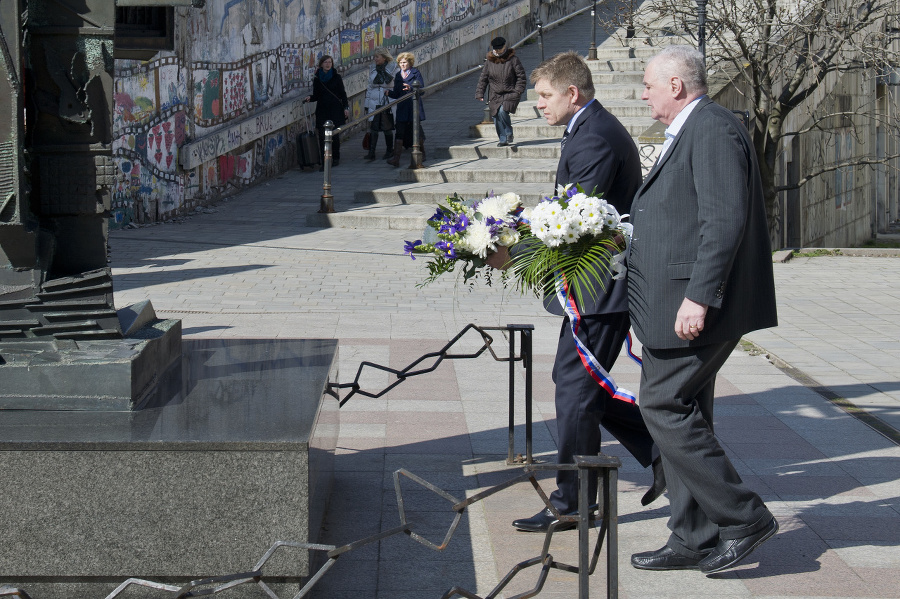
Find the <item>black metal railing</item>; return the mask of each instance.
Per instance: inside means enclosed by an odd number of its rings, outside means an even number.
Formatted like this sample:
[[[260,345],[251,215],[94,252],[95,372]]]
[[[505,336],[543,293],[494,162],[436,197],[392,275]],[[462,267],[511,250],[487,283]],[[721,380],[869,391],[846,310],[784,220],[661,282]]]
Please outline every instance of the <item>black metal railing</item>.
[[[371,398],[379,398],[409,378],[433,372],[446,359],[468,359],[477,358],[487,352],[498,362],[509,362],[508,391],[508,448],[507,463],[533,463],[533,438],[532,377],[533,368],[532,339],[534,324],[511,324],[501,327],[482,327],[469,323],[440,350],[423,355],[404,368],[399,370],[370,362],[360,362],[354,381],[349,383],[330,384],[331,389],[348,389],[352,390],[340,401],[340,406],[344,405],[356,394]],[[515,367],[516,362],[522,362],[525,375],[525,456],[515,453]],[[366,391],[362,389],[359,382],[366,368],[384,371],[397,378],[378,391]],[[465,337],[468,332],[473,330],[481,335],[482,345],[477,351],[461,354],[450,353],[453,346]],[[509,339],[507,356],[503,357],[497,354],[492,347],[493,339],[486,331],[507,331]],[[520,353],[516,354],[516,333],[520,339]],[[428,367],[420,367],[423,363],[433,360]]]

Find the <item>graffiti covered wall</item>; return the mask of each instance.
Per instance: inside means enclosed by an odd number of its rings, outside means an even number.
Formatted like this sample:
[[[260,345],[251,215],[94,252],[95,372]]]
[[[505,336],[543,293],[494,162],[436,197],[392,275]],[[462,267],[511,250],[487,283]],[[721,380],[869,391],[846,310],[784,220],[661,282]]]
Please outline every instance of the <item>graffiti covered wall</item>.
[[[333,56],[351,97],[365,90],[368,63],[376,46],[387,46],[395,53],[404,48],[415,49],[419,66],[531,13],[533,0],[226,0],[207,3],[204,9],[176,8],[175,51],[161,52],[151,61],[117,60],[115,81],[114,152],[118,173],[113,199],[111,227],[122,227],[129,223],[160,220],[215,199],[293,166],[296,162],[295,138],[306,126],[299,99],[307,95],[318,59],[325,54]],[[358,96],[353,103],[354,116],[358,116],[361,106]]]

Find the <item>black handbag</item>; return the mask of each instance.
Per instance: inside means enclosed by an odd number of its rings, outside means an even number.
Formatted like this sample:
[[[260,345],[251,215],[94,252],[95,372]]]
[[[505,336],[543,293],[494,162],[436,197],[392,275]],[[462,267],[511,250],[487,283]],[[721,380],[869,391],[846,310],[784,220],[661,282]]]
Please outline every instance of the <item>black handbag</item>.
[[[393,130],[395,126],[393,113],[389,110],[385,110],[384,112],[380,113],[380,131],[388,131]]]

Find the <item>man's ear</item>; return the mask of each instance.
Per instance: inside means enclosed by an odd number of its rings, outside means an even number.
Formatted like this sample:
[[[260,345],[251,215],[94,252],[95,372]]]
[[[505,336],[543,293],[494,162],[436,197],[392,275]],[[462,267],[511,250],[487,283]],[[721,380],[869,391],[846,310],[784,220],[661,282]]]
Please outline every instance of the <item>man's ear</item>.
[[[684,85],[682,80],[678,76],[674,76],[670,78],[670,87],[671,93],[673,98],[677,98],[683,96],[684,89]]]
[[[580,93],[578,88],[573,85],[569,85],[567,89],[567,93],[569,94],[570,98],[570,104],[578,104],[580,97]]]

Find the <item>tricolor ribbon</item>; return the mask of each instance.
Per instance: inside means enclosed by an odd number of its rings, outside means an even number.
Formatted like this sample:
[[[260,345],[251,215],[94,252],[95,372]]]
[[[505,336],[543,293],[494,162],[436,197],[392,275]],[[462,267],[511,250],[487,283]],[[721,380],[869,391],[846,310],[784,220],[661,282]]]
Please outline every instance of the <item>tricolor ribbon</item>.
[[[577,351],[582,362],[589,375],[613,398],[633,404],[637,403],[635,395],[631,392],[623,388],[617,386],[615,382],[584,343],[579,338],[577,334],[580,324],[581,317],[574,298],[568,292],[568,286],[563,276],[557,272],[556,279],[556,285],[557,297],[564,311],[569,318],[573,336]],[[627,336],[628,354],[640,364],[640,359],[635,356],[631,349],[631,339],[630,332]]]

